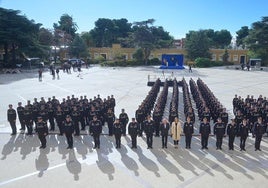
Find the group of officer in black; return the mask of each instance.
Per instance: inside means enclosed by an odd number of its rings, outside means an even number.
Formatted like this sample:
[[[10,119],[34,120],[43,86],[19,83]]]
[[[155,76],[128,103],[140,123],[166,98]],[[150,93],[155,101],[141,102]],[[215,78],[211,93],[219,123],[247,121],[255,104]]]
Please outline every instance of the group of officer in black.
[[[115,135],[116,144],[116,148],[121,148],[121,135],[126,136],[127,125],[128,123],[128,133],[130,134],[132,142],[132,148],[137,148],[137,135],[141,136],[144,131],[146,135],[148,149],[153,148],[153,135],[158,136],[162,135],[162,147],[167,149],[167,138],[171,127],[169,122],[165,117],[162,121],[164,107],[166,103],[168,88],[167,82],[164,83],[164,87],[156,103],[152,118],[150,114],[154,106],[160,87],[160,80],[157,80],[149,92],[147,96],[136,112],[136,117],[129,124],[129,119],[127,114],[123,108],[118,118],[114,115],[115,100],[112,96],[102,100],[99,95],[93,99],[88,100],[86,96],[78,98],[68,96],[66,100],[64,98],[61,103],[55,97],[49,98],[47,102],[42,98],[39,102],[35,98],[32,105],[29,100],[23,108],[22,103],[18,103],[17,111],[22,130],[27,129],[27,135],[33,134],[33,124],[35,124],[35,130],[41,142],[41,148],[46,148],[46,136],[49,132],[47,122],[48,121],[50,125],[50,131],[55,131],[55,120],[60,132],[59,135],[65,134],[69,149],[73,148],[73,135],[80,136],[80,130],[85,130],[86,125],[89,125],[89,133],[93,136],[95,145],[94,148],[100,148],[100,135],[102,132],[102,127],[106,121],[109,129],[109,136]],[[264,133],[267,127],[267,116],[268,104],[265,97],[260,96],[257,100],[248,96],[245,100],[240,97],[235,96],[233,103],[236,116],[228,125],[228,114],[209,89],[200,78],[197,82],[197,86],[193,80],[190,80],[190,88],[194,99],[197,104],[199,118],[201,121],[199,128],[202,149],[208,149],[208,140],[211,133],[210,119],[212,118],[215,122],[213,132],[216,137],[216,148],[221,150],[223,138],[227,134],[229,138],[228,142],[229,150],[234,150],[234,143],[235,137],[240,136],[240,150],[245,152],[245,144],[250,131],[255,138],[255,150],[260,150],[260,144]],[[185,136],[186,149],[191,149],[191,142],[194,131],[194,126],[195,120],[187,84],[184,79],[183,84],[183,94],[186,120],[183,126],[183,132]],[[12,135],[17,134],[16,125],[16,112],[11,104],[6,114],[8,114],[8,120],[12,129]],[[171,105],[177,104],[178,88],[176,80],[173,81],[173,91]],[[258,116],[255,116],[257,108]],[[219,116],[214,120],[216,114]],[[158,117],[155,113],[159,113]],[[209,103],[212,101],[213,105]]]
[[[85,130],[86,125],[89,125],[89,131],[94,137],[101,134],[102,126],[107,119],[107,111],[114,111],[115,105],[115,100],[113,96],[108,96],[107,99],[102,100],[99,95],[93,99],[87,99],[87,96],[81,96],[80,99],[76,98],[72,94],[72,97],[68,96],[66,100],[64,97],[61,102],[54,96],[47,101],[42,97],[40,101],[35,98],[33,103],[31,105],[31,101],[27,101],[27,103],[24,107],[20,101],[18,104],[17,111],[13,109],[13,105],[9,105],[9,108],[7,112],[7,117],[9,122],[12,129],[12,134],[10,135],[15,135],[17,132],[16,125],[17,113],[21,126],[20,130],[24,132],[27,127],[27,131],[26,135],[32,135],[34,129],[38,135],[41,142],[41,149],[46,147],[45,135],[46,136],[50,130],[52,133],[55,129],[55,122],[59,129],[59,134],[61,137],[64,133],[66,135],[68,143],[68,149],[71,149],[73,146],[72,135],[79,136],[80,134],[80,130]],[[49,122],[50,128],[48,131],[47,122]],[[96,141],[96,147],[99,147],[98,141]],[[126,117],[122,117],[122,119],[126,119]],[[94,127],[99,124],[101,126]],[[93,120],[98,120],[97,123]],[[128,122],[124,122],[123,125],[124,125]]]
[[[174,79],[173,84],[173,91],[171,100],[170,104],[169,115],[169,122],[173,122],[176,117],[178,118],[178,95],[179,97],[178,83],[176,79]]]

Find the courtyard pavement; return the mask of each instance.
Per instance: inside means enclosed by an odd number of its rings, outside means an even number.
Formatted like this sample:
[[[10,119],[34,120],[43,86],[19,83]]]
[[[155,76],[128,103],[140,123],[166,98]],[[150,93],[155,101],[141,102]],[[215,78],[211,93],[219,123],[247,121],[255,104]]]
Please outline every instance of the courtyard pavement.
[[[31,137],[21,134],[11,137],[11,130],[6,118],[6,111],[9,104],[13,104],[16,108],[19,101],[25,104],[27,100],[44,97],[45,99],[54,96],[59,99],[75,94],[76,98],[86,94],[88,98],[92,98],[98,94],[103,98],[113,94],[116,99],[116,107],[115,112],[117,116],[124,107],[130,118],[133,117],[138,106],[143,100],[150,89],[147,85],[148,78],[152,80],[158,77],[162,79],[176,77],[178,81],[184,77],[188,82],[191,77],[196,81],[199,77],[206,83],[214,94],[227,109],[230,117],[233,117],[232,110],[232,100],[235,94],[245,97],[249,94],[256,98],[261,94],[268,97],[268,73],[263,71],[245,71],[221,68],[199,69],[193,69],[193,73],[188,73],[188,70],[165,70],[164,74],[157,67],[113,68],[93,67],[84,70],[79,77],[77,72],[72,72],[72,74],[60,73],[60,79],[53,80],[51,75],[47,72],[44,73],[43,82],[38,82],[37,71],[18,74],[0,74],[0,159],[0,187],[88,187],[192,187],[267,187],[268,173],[268,140],[265,136],[261,145],[262,151],[254,152],[254,138],[248,138],[246,145],[246,152],[239,152],[239,138],[235,138],[235,151],[228,151],[228,138],[224,138],[223,151],[215,150],[215,139],[212,135],[209,140],[209,150],[200,150],[200,136],[193,137],[191,150],[185,150],[184,136],[181,140],[179,149],[174,149],[171,138],[169,138],[168,149],[161,149],[161,138],[154,137],[153,149],[147,150],[145,137],[138,137],[138,149],[131,149],[131,142],[128,136],[122,138],[122,149],[115,149],[114,137],[110,137],[106,135],[101,135],[101,146],[100,150],[93,150],[93,138],[88,136],[86,131],[79,137],[74,138],[74,150],[66,150],[66,138],[51,133],[47,138],[49,146],[43,150],[39,150],[40,144],[36,135]],[[183,110],[182,91],[179,87],[180,96],[179,107]],[[196,134],[200,123],[196,122],[195,129]],[[181,110],[180,112],[182,122],[184,119]],[[104,127],[105,134],[108,128]]]

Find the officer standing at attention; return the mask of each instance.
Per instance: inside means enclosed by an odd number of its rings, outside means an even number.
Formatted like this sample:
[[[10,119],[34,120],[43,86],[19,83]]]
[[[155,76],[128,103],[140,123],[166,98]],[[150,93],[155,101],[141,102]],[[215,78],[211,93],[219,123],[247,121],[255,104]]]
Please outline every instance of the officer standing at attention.
[[[115,136],[116,144],[116,148],[121,148],[121,138],[123,131],[123,126],[121,122],[120,123],[119,119],[116,119],[113,125],[113,131]]]
[[[247,119],[244,117],[241,124],[239,126],[240,143],[240,151],[246,151],[245,148],[246,139],[247,139],[249,131],[249,126],[247,122]]]
[[[261,151],[260,146],[260,142],[261,144],[262,137],[265,132],[264,127],[265,129],[265,127],[262,121],[262,117],[258,117],[257,122],[255,122],[254,126],[255,142],[255,151],[259,150],[260,151]]]
[[[27,131],[26,135],[32,135],[33,127],[33,120],[32,111],[30,110],[28,105],[26,106],[25,106],[23,115],[24,117],[24,124],[26,125]]]
[[[154,126],[155,128],[154,122],[151,118],[151,115],[148,115],[147,118],[148,119],[144,121],[144,129],[147,139],[147,147],[148,145],[147,149],[151,149],[149,148],[153,149],[152,144],[153,144],[153,140]]]
[[[167,148],[167,140],[170,127],[170,125],[165,117],[162,121],[162,122],[160,126],[160,130],[162,138],[162,148]]]
[[[227,126],[227,135],[229,136],[228,147],[229,145],[229,150],[234,150],[234,143],[235,137],[237,134],[237,126],[235,122],[235,119],[231,119],[231,124],[230,122]]]
[[[71,114],[72,119],[74,123],[75,132],[75,136],[79,136],[80,134],[80,129],[79,125],[80,113],[77,108],[78,107],[74,106],[72,111]]]
[[[127,113],[126,114],[124,109],[122,109],[121,114],[119,116],[119,120],[122,125],[123,132],[123,136],[126,136],[126,127],[128,123],[129,119]]]
[[[132,122],[129,123],[128,128],[128,132],[131,137],[132,145],[133,146],[130,148],[134,149],[132,148],[137,148],[137,137],[139,130],[139,126],[138,122],[135,121],[135,118],[132,118]]]
[[[46,142],[47,144],[46,137],[48,134],[48,130],[47,123],[44,121],[43,121],[42,117],[38,117],[38,120],[36,124],[36,131],[38,134],[39,139],[41,143],[40,149],[42,149],[46,148]]]
[[[194,133],[194,129],[192,121],[190,117],[188,115],[186,119],[187,121],[184,123],[183,132],[185,135],[186,149],[191,149],[191,144],[192,134]]]
[[[108,109],[108,111],[106,115],[106,119],[108,126],[108,132],[109,136],[112,136],[113,134],[113,124],[115,120],[115,115],[113,111],[111,110],[113,109]]]
[[[206,116],[204,116],[203,121],[200,125],[200,127],[199,132],[201,136],[201,144],[202,148],[200,149],[208,149],[208,139],[211,132],[210,122],[209,124],[208,119]]]
[[[9,108],[7,111],[7,118],[10,124],[12,130],[12,134],[10,135],[15,135],[17,133],[16,124],[16,116],[17,118],[16,112],[13,108],[12,103],[11,105],[10,103]]]
[[[68,146],[67,149],[72,149],[73,147],[73,138],[74,128],[74,124],[72,120],[71,119],[70,115],[67,115],[65,120],[63,124],[63,131],[66,137]]]
[[[93,119],[90,123],[90,133],[93,137],[94,141],[95,144],[94,149],[98,148],[99,150],[100,146],[100,135],[102,131],[102,125],[100,121],[98,120],[96,114],[94,117],[93,115]]]
[[[20,130],[24,131],[25,129],[24,116],[23,117],[24,111],[24,107],[23,107],[21,102],[18,103],[17,112],[21,126]]]
[[[222,144],[223,138],[225,134],[225,126],[220,117],[217,120],[217,121],[214,126],[214,135],[216,135],[216,148],[218,151],[218,149],[222,150]]]

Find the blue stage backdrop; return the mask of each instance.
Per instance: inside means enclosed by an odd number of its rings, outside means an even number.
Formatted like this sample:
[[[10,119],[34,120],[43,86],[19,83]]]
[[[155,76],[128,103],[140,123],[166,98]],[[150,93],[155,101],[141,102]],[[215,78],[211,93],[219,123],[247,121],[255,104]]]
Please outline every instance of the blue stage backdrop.
[[[183,58],[184,60],[183,54],[162,54],[162,66],[161,64],[160,69],[184,69],[183,62]]]

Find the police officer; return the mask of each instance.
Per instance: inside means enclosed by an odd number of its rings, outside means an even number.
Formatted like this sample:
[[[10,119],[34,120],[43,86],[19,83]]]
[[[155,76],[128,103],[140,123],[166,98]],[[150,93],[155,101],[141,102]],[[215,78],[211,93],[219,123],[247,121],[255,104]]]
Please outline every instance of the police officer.
[[[244,117],[241,124],[239,126],[240,143],[240,151],[246,151],[245,148],[246,139],[247,139],[249,131],[249,125],[247,123],[247,119]]]
[[[68,146],[67,149],[72,149],[73,147],[73,138],[74,128],[74,124],[72,120],[71,119],[70,115],[67,115],[65,120],[63,124],[63,131],[66,137]]]
[[[144,124],[144,129],[147,139],[147,147],[148,145],[147,149],[151,149],[149,148],[153,149],[152,145],[153,143],[153,139],[154,127],[155,127],[154,122],[151,118],[151,115],[148,115],[147,117],[147,121],[146,119],[143,124]]]
[[[128,123],[129,119],[127,113],[126,114],[124,108],[123,110],[122,108],[121,113],[119,116],[119,120],[122,125],[123,132],[123,136],[126,136],[126,127]]]
[[[27,106],[29,105],[25,106],[23,116],[24,114],[24,124],[26,125],[27,129],[27,134],[25,135],[32,135],[33,127],[33,120],[32,111],[31,111],[29,106]]]
[[[55,111],[54,113],[54,108],[51,102],[48,106],[47,113],[48,111],[48,118],[50,125],[50,131],[54,131],[55,129],[54,115]]]
[[[115,120],[115,115],[113,111],[111,110],[113,109],[108,109],[108,111],[106,115],[106,119],[108,126],[108,132],[109,136],[112,136],[113,134],[113,124]]]
[[[23,107],[21,102],[18,103],[17,112],[19,119],[21,127],[20,130],[24,131],[25,130],[24,115],[23,117],[24,111],[24,107]]]
[[[162,148],[167,148],[167,142],[168,134],[170,127],[170,125],[166,118],[165,117],[162,121],[162,123],[160,125],[160,130],[162,138]]]
[[[200,125],[200,127],[199,132],[201,136],[201,144],[202,148],[200,149],[208,149],[208,139],[211,132],[210,122],[209,124],[207,116],[203,116],[203,121]]]
[[[80,113],[75,105],[71,113],[72,120],[74,124],[75,132],[75,136],[79,136],[80,134],[79,122],[80,118]]]
[[[234,143],[235,137],[237,134],[237,126],[234,119],[231,119],[231,124],[230,122],[227,126],[227,134],[229,138],[228,142],[229,150],[234,150]]]
[[[120,123],[119,119],[116,119],[113,125],[113,132],[115,136],[116,144],[116,148],[121,148],[121,138],[123,131],[123,126],[121,122]]]
[[[65,115],[60,106],[58,106],[56,111],[55,113],[55,117],[57,125],[59,129],[59,136],[62,136],[63,134],[63,122],[66,116]]]
[[[223,138],[225,134],[225,126],[220,117],[218,117],[217,121],[214,126],[214,135],[216,135],[216,147],[217,151],[218,149],[222,150],[222,144]]]
[[[255,122],[254,126],[255,142],[255,151],[259,150],[260,151],[261,151],[260,146],[260,142],[261,144],[262,137],[265,132],[265,128],[264,130],[265,127],[262,121],[262,117],[258,117],[257,122]]]
[[[189,116],[187,116],[186,120],[188,120],[184,123],[183,132],[185,135],[186,149],[191,149],[191,144],[192,134],[194,133],[194,129],[191,117]]]
[[[16,124],[16,116],[17,118],[16,112],[13,108],[12,103],[11,105],[10,103],[9,108],[7,111],[7,118],[10,124],[12,130],[12,134],[10,135],[15,135],[17,133]]]
[[[94,117],[93,115],[93,119],[90,123],[90,133],[93,137],[94,141],[95,144],[94,149],[99,148],[100,148],[100,135],[102,131],[102,125],[100,121],[98,120],[96,114]]]
[[[44,121],[43,120],[41,116],[39,117],[38,118],[36,125],[36,131],[38,134],[39,139],[41,143],[40,149],[42,149],[46,148],[46,142],[47,144],[46,137],[48,134],[48,130],[47,123]]]
[[[143,131],[143,122],[145,119],[145,113],[142,107],[140,105],[139,108],[136,110],[135,115],[137,122],[139,125],[139,135],[141,138]]]
[[[132,118],[132,122],[129,123],[128,128],[128,132],[131,137],[132,145],[133,146],[130,148],[134,149],[132,148],[137,148],[137,137],[139,130],[139,126],[137,122],[136,123],[135,118]]]

